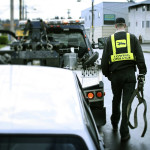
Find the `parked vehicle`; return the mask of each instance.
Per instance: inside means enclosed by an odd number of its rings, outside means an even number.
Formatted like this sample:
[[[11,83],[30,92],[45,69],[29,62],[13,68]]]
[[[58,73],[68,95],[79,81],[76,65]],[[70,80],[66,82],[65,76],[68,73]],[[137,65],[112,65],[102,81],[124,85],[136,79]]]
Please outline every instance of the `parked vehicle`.
[[[5,62],[11,64],[36,65],[54,67],[64,68],[72,71],[76,73],[80,81],[82,86],[84,89],[84,93],[90,104],[90,107],[95,119],[97,126],[103,126],[106,122],[106,110],[104,106],[104,95],[105,95],[100,61],[98,59],[99,55],[98,52],[94,52],[87,36],[84,28],[82,19],[78,20],[71,19],[65,20],[61,20],[57,19],[55,20],[51,20],[45,23],[43,20],[21,21],[20,26],[21,24],[21,31],[24,26],[23,35],[19,34],[17,36],[18,40],[17,40],[10,44],[11,50],[5,51],[0,51],[1,57],[4,57],[4,54],[10,55],[9,59],[4,59],[1,63]],[[99,93],[96,92],[99,91]]]
[[[31,66],[13,65],[0,65],[0,104],[0,149],[3,150],[48,150],[104,150],[104,145],[103,140],[99,133],[88,103],[78,78],[76,74],[70,70],[58,68],[50,67]]]

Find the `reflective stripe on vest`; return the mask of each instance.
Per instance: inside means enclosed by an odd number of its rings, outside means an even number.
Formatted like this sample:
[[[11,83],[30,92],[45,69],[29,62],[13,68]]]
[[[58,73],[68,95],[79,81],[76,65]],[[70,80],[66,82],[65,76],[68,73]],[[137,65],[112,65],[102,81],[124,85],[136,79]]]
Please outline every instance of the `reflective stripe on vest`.
[[[111,55],[111,62],[121,61],[126,60],[135,60],[134,57],[133,53],[131,53],[130,37],[130,36],[129,32],[128,34],[127,32],[127,39],[117,40],[115,41],[114,33],[112,36],[111,34],[111,39],[112,45],[113,55]],[[124,53],[116,54],[116,48],[124,48],[122,47],[127,47],[127,53]],[[115,43],[116,41],[116,45]]]

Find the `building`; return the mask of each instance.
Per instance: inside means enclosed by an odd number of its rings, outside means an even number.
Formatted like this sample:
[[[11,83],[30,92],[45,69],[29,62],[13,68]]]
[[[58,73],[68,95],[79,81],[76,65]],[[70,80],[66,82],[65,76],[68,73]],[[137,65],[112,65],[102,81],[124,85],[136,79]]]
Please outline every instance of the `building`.
[[[127,16],[129,16],[128,20],[129,22],[128,31],[131,33],[135,34],[138,39],[139,39],[140,35],[142,39],[142,43],[150,43],[150,0],[149,0],[147,1],[146,1],[130,6],[128,10],[129,10],[129,15]]]
[[[0,29],[3,29],[2,24],[1,18],[0,20]]]
[[[132,4],[136,4],[133,2],[102,2],[94,6],[94,18],[94,32],[93,30],[94,36],[94,41],[97,42],[97,39],[100,37],[107,37],[114,33],[115,31],[114,23],[116,18],[121,17],[125,18],[126,22],[128,22],[128,7],[134,5]],[[86,31],[90,39],[91,42],[92,40],[92,14],[91,7],[86,9],[81,12],[81,17],[85,19],[85,25]]]

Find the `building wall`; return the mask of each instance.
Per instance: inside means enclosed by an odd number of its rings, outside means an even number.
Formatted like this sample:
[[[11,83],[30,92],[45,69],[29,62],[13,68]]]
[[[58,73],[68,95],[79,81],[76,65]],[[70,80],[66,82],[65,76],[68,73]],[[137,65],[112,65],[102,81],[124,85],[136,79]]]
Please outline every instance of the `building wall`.
[[[129,22],[130,26],[129,27],[129,32],[136,35],[137,38],[139,39],[140,34],[142,37],[142,41],[143,43],[150,42],[150,11],[142,11],[142,7],[144,6],[140,5],[142,6],[137,6],[133,8],[130,9],[129,14]],[[146,22],[149,21],[149,24]],[[144,23],[142,26],[142,22]]]
[[[94,41],[97,42],[97,39],[100,37],[106,37],[114,33],[115,31],[114,24],[108,25],[104,24],[104,14],[111,14],[115,15],[114,22],[116,18],[121,17],[125,18],[126,22],[128,22],[128,6],[134,5],[132,4],[134,3],[122,2],[103,2],[96,5],[94,5]],[[92,22],[92,18],[91,7],[86,9],[81,12],[81,17],[85,19],[85,23],[84,25],[86,29],[88,32],[89,38],[91,42],[92,33],[91,26]]]
[[[114,25],[110,26],[105,26],[95,27],[94,32],[94,40],[97,44],[98,41],[98,38],[103,37],[109,37],[110,35],[115,33],[116,29]],[[91,42],[92,40],[92,28],[88,29],[86,29],[86,32],[88,37]],[[126,31],[128,31],[128,28],[126,28]]]
[[[122,17],[124,18],[127,23],[128,21],[128,7],[134,4],[135,3],[123,2],[105,2],[104,5],[104,9],[103,7],[104,11],[103,10],[104,14],[114,14],[115,16],[115,18]]]
[[[104,6],[104,3],[100,3],[94,6],[94,8],[95,12],[94,10],[94,26],[96,27],[103,26],[103,20],[104,8],[103,10]]]
[[[95,27],[100,26],[104,25],[103,24],[103,3],[101,3],[95,6],[94,7],[94,11],[95,9],[94,14],[94,25]],[[92,25],[92,15],[91,8],[92,7],[88,8],[82,11],[81,14],[81,18],[84,18],[85,20],[85,25],[84,23],[85,28],[90,28]]]
[[[102,27],[95,27],[94,30],[94,40],[97,44],[98,41],[98,38],[102,37]],[[86,33],[91,43],[92,41],[92,28],[88,28],[90,29],[86,29]]]
[[[143,41],[144,43],[149,42],[150,42],[150,11],[145,11],[140,14],[142,14],[141,21],[141,22],[144,21],[144,28],[141,29],[143,30],[140,29],[140,27],[136,29],[139,31],[140,31],[141,30],[141,34],[143,39]],[[147,22],[149,22],[149,24],[147,27]],[[140,22],[140,17],[139,20]]]
[[[114,25],[112,26],[103,26],[102,29],[102,37],[106,37],[110,36],[110,35],[115,33],[116,29]]]
[[[99,27],[95,27],[94,34],[94,40],[97,44],[98,41],[98,38],[102,37],[102,27],[101,26]]]

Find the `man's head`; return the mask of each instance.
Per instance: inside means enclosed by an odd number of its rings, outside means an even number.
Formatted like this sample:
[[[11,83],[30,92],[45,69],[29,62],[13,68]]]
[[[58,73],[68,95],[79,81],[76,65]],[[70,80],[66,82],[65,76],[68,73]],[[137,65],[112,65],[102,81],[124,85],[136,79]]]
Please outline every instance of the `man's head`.
[[[125,19],[123,18],[117,18],[115,22],[115,27],[118,29],[122,29],[126,27]]]

